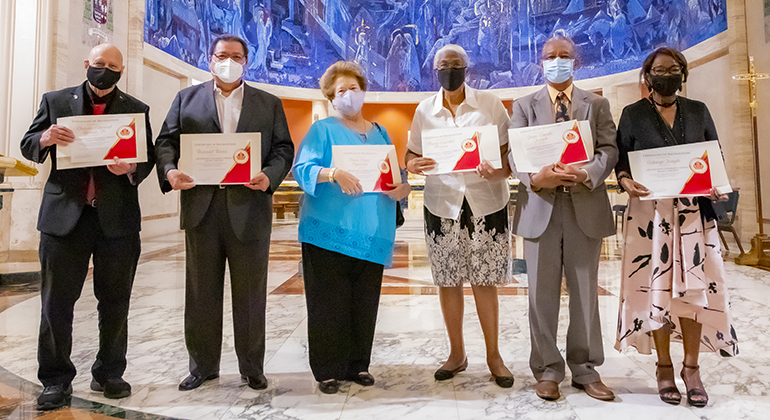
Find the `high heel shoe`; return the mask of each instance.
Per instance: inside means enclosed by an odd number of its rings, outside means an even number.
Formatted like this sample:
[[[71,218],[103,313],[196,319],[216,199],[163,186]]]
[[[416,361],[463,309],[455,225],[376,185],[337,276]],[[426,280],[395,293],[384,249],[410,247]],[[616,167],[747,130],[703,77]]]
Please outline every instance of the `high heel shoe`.
[[[456,374],[466,370],[468,366],[467,356],[465,360],[459,367],[453,370],[448,370],[441,368],[437,370],[434,374],[434,378],[438,381],[442,381],[447,380],[453,378]]]
[[[685,383],[687,390],[687,399],[689,404],[694,407],[705,407],[708,402],[708,396],[700,379],[699,370],[699,366],[690,366],[684,365],[681,372],[681,376]],[[685,370],[693,370],[696,377],[691,380],[697,383],[688,384],[688,380],[685,376]]]
[[[673,384],[674,380],[674,369],[673,365],[669,364],[668,365],[656,364],[656,378],[658,385],[659,396],[662,401],[669,404],[676,405],[680,404],[682,396],[676,385],[672,386],[666,386],[661,388],[661,379],[669,379]]]

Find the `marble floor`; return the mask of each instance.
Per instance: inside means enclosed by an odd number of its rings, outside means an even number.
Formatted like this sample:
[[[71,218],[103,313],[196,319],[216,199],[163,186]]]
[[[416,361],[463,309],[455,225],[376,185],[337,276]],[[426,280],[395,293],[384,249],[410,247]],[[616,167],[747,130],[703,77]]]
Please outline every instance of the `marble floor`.
[[[613,349],[617,314],[621,251],[614,237],[605,242],[600,270],[600,301],[606,361],[599,369],[606,384],[619,395],[615,402],[599,402],[570,387],[569,376],[561,385],[562,398],[552,403],[541,400],[534,393],[535,381],[528,368],[529,343],[526,274],[516,274],[513,282],[500,290],[500,351],[516,380],[513,389],[501,389],[494,384],[485,364],[483,339],[471,294],[466,295],[465,332],[469,369],[446,382],[434,382],[433,373],[447,356],[448,346],[435,287],[431,280],[419,214],[407,213],[407,224],[398,231],[395,265],[385,271],[371,370],[378,382],[371,388],[345,382],[337,395],[320,394],[308,366],[305,303],[298,271],[300,250],[296,240],[296,222],[289,220],[275,223],[270,263],[265,370],[270,385],[263,391],[254,391],[241,382],[233,348],[232,321],[226,308],[221,377],[187,393],[176,390],[178,382],[187,375],[187,356],[183,339],[184,261],[183,233],[143,238],[143,251],[136,278],[129,322],[128,367],[124,378],[133,385],[133,396],[120,400],[108,400],[89,390],[89,370],[98,346],[96,302],[88,280],[76,308],[72,359],[80,371],[74,382],[73,407],[42,414],[34,410],[34,400],[40,389],[36,379],[36,341],[40,304],[35,285],[0,287],[0,418],[19,419],[150,419],[167,418],[206,419],[451,419],[767,419],[770,411],[770,272],[726,262],[733,312],[740,341],[741,355],[725,359],[712,354],[701,355],[702,375],[711,399],[707,408],[666,405],[658,399],[654,377],[654,358],[631,351],[621,354]],[[565,336],[567,294],[562,297],[560,336]],[[681,346],[674,346],[675,360],[681,360]]]

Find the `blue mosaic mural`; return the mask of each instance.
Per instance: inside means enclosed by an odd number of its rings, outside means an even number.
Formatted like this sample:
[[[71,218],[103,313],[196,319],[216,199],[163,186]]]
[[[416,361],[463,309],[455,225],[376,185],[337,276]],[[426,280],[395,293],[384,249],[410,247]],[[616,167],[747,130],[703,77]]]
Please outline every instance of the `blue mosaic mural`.
[[[575,72],[578,79],[617,73],[639,67],[645,56],[655,48],[664,45],[685,49],[727,29],[725,0],[299,0],[146,0],[145,41],[176,57],[202,69],[208,69],[208,45],[218,34],[229,33],[242,37],[249,45],[248,80],[295,87],[317,88],[319,77],[330,64],[341,59],[358,61],[367,72],[371,90],[390,91],[436,91],[439,85],[432,68],[434,53],[448,42],[462,45],[470,54],[469,85],[480,89],[528,86],[543,83],[537,60],[543,43],[558,30],[577,42],[581,67]]]

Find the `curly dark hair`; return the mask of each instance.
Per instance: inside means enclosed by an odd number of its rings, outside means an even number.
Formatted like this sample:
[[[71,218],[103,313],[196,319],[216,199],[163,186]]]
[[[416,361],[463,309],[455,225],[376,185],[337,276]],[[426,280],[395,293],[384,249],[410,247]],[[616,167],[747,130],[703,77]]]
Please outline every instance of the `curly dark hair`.
[[[683,82],[686,82],[689,73],[687,60],[681,52],[671,47],[660,47],[647,56],[643,63],[640,74],[648,88],[650,87],[648,77],[646,77],[651,71],[654,60],[660,55],[668,55],[682,68],[683,78]]]

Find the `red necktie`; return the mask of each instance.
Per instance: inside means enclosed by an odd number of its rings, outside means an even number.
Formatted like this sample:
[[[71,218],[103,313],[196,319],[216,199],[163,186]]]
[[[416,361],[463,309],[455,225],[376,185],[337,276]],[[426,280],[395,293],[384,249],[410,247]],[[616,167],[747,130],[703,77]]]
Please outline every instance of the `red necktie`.
[[[96,197],[95,184],[93,173],[93,168],[89,172],[89,179],[87,188],[86,203],[92,206]],[[107,104],[103,103],[98,104],[94,103],[93,106],[93,115],[103,115]]]

